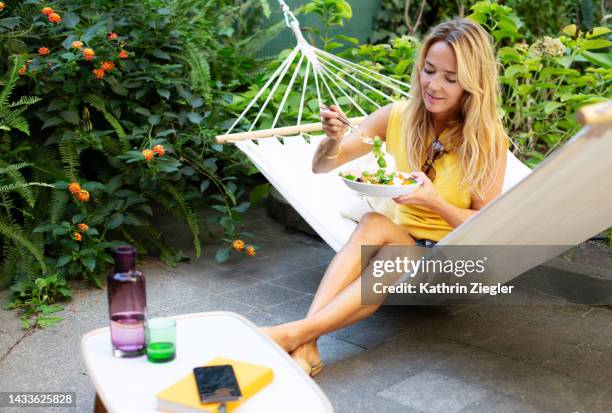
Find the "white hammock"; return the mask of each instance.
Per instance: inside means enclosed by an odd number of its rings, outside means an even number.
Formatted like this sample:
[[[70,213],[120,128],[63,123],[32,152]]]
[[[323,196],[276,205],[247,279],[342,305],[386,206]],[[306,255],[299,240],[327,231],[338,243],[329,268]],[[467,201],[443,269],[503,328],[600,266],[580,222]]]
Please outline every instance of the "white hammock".
[[[319,104],[323,103],[322,90],[337,104],[332,88],[341,92],[364,117],[350,118],[353,124],[359,124],[367,114],[352,97],[353,92],[377,107],[381,107],[360,90],[370,89],[393,102],[395,98],[372,87],[365,79],[401,98],[409,95],[401,87],[409,89],[409,85],[330,54],[312,46],[303,38],[298,22],[283,1],[279,0],[285,14],[286,23],[296,35],[297,45],[224,135],[217,136],[217,143],[232,142],[245,153],[270,182],[328,245],[337,251],[345,244],[356,226],[356,222],[343,216],[360,198],[342,182],[337,173],[315,174],[311,171],[312,158],[322,137],[309,134],[323,129],[320,123],[301,124],[307,83],[314,79]],[[563,252],[569,246],[579,244],[612,225],[612,163],[609,158],[612,153],[612,103],[608,102],[582,109],[582,121],[586,126],[532,172],[509,151],[502,195],[439,242],[440,245],[557,245],[546,254],[517,262],[515,257],[506,257],[499,281],[503,283]],[[301,101],[296,126],[275,128],[304,60],[307,66],[302,83]],[[298,55],[297,67],[292,75],[271,128],[257,131],[253,129]],[[231,133],[271,85],[271,90],[247,132]],[[352,162],[363,166],[373,159],[367,156]],[[282,144],[276,137],[284,137]]]

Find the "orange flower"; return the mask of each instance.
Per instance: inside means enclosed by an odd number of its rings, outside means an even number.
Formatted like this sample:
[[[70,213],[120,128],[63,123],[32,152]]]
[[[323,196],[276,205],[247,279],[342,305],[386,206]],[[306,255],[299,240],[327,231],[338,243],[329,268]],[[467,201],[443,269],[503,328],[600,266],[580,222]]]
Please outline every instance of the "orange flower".
[[[71,45],[71,48],[77,49],[81,49],[84,45],[83,42],[79,41],[73,41]]]
[[[118,38],[118,37],[117,33],[111,32],[109,32],[107,36],[107,39],[110,40],[114,40]]]
[[[0,2],[0,11],[4,10],[5,8],[5,4],[2,2]]]
[[[54,13],[54,10],[50,7],[44,7],[41,11],[42,14],[46,16],[49,16]]]
[[[80,185],[76,182],[73,182],[69,184],[68,189],[72,194],[74,194],[78,193],[81,189]]]
[[[146,149],[142,151],[142,154],[144,158],[146,161],[151,161],[149,160],[153,159],[154,155],[153,151],[149,149]]]
[[[103,79],[105,75],[105,71],[102,69],[94,69],[92,71],[94,75],[97,79]]]
[[[234,240],[232,244],[232,248],[237,251],[242,251],[244,247],[244,243],[242,240],[236,239],[238,240]]]
[[[79,201],[86,202],[89,200],[90,196],[88,191],[81,189],[79,192],[75,194],[76,197]]]
[[[164,156],[165,152],[165,148],[161,145],[157,144],[159,145],[155,145],[152,149],[152,151],[160,157]]]
[[[41,56],[44,56],[49,55],[50,51],[48,48],[44,47],[40,47],[38,50],[38,54]]]
[[[89,228],[87,224],[83,223],[78,224],[77,226],[82,232],[86,232],[88,229]]]
[[[127,59],[129,56],[128,52],[125,50],[121,50],[119,53],[118,57],[122,59]]]
[[[246,249],[247,255],[251,256],[255,256],[256,255],[255,248],[252,246],[248,246]]]
[[[109,61],[104,61],[106,62],[102,62],[101,67],[102,70],[107,71],[111,71],[115,69],[115,65],[113,62]]]
[[[26,65],[23,65],[20,69],[18,73],[20,77],[22,75],[26,72],[27,68]]]
[[[82,235],[79,233],[75,231],[73,231],[72,236],[74,240],[78,241],[82,241]]]
[[[54,23],[58,23],[62,21],[62,19],[60,15],[56,13],[53,13],[48,16],[48,21]]]
[[[85,60],[91,61],[94,59],[95,53],[93,49],[89,48],[86,48],[82,50],[82,54],[83,54]]]

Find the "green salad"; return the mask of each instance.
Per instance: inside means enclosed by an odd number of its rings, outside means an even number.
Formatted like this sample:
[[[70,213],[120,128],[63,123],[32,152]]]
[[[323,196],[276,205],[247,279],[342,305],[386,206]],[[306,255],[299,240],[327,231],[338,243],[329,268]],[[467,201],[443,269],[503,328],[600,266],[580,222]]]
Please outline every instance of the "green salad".
[[[374,172],[364,171],[358,176],[353,174],[340,172],[340,176],[346,179],[353,181],[371,184],[382,185],[408,185],[416,183],[415,179],[411,177],[406,177],[400,173],[392,172],[387,173],[385,169],[387,165],[382,147],[383,142],[377,135],[373,140],[373,152],[379,169]]]

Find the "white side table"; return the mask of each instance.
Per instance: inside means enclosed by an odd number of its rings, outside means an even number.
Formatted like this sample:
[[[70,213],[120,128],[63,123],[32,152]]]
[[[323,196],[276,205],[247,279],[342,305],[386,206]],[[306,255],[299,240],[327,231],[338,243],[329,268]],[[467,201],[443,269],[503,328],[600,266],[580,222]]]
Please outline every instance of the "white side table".
[[[305,413],[334,412],[331,403],[316,383],[301,370],[282,349],[266,336],[260,333],[254,324],[238,314],[227,312],[207,312],[171,317],[177,320],[177,358],[169,363],[157,364],[148,362],[145,356],[134,358],[116,358],[112,356],[109,328],[96,329],[84,335],[81,341],[81,347],[86,366],[97,392],[95,410],[123,413],[158,412],[156,394],[190,373],[194,367],[201,366],[216,357],[220,356],[272,367],[274,374],[273,382],[257,393],[236,409],[236,413],[264,412],[268,413],[279,412]]]

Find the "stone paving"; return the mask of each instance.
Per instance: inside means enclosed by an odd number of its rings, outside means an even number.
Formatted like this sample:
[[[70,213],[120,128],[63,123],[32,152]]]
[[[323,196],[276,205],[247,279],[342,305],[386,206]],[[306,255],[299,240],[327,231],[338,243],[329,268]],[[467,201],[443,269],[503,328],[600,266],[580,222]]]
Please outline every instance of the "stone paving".
[[[522,276],[515,305],[396,306],[386,306],[369,319],[321,338],[319,342],[325,369],[315,380],[328,396],[337,412],[355,413],[362,412],[612,412],[612,308],[570,304],[558,297],[535,293],[531,288],[537,269]],[[149,310],[151,316],[215,310],[235,311],[260,326],[297,319],[304,315],[333,251],[319,240],[302,234],[288,232],[267,217],[263,209],[257,209],[249,214],[249,229],[257,234],[260,250],[255,258],[232,258],[222,265],[213,262],[214,246],[205,246],[205,257],[171,268],[154,259],[147,259],[140,267],[146,273]],[[92,411],[94,392],[80,355],[80,337],[88,331],[107,324],[106,291],[77,288],[73,302],[66,305],[65,320],[56,327],[24,335],[13,312],[0,311],[0,390],[5,391],[76,391],[78,412]],[[188,252],[190,240],[185,229],[176,223],[170,230],[167,241],[172,245],[182,245]],[[3,303],[8,292],[2,291],[0,299]],[[21,408],[6,411],[25,412],[29,409]]]

